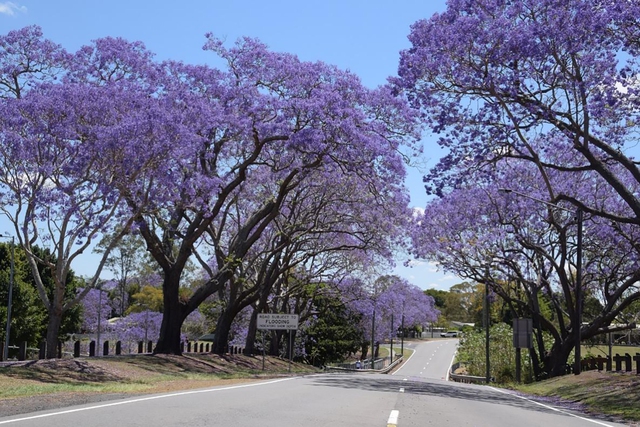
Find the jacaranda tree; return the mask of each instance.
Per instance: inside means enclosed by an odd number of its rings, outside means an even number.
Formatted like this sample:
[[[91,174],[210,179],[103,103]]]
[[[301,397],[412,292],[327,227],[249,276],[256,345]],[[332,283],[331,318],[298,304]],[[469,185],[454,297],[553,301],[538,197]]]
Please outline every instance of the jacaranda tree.
[[[575,345],[575,326],[577,319],[575,293],[577,276],[576,253],[577,248],[575,214],[561,210],[570,204],[551,206],[546,188],[532,163],[511,159],[496,163],[500,170],[495,172],[491,182],[479,185],[465,184],[428,204],[423,214],[417,217],[413,235],[414,253],[419,257],[438,262],[442,267],[460,276],[490,286],[492,295],[499,297],[509,310],[508,317],[529,317],[533,319],[535,351],[531,353],[536,376],[561,374]],[[616,224],[597,216],[585,215],[583,222],[584,231],[581,287],[585,295],[598,309],[582,311],[582,338],[587,339],[616,330],[634,327],[623,320],[625,311],[638,297],[635,284],[640,276],[637,267],[639,256],[635,243],[638,237],[637,227]],[[557,172],[548,174],[555,189],[580,196],[593,203],[609,203],[609,209],[614,209],[611,196],[616,194],[610,187],[598,188],[590,179],[574,184],[561,180],[563,173]],[[507,185],[511,186],[512,194],[499,191]],[[536,199],[518,196],[526,192]],[[544,342],[543,337],[550,337],[552,341]]]
[[[440,135],[439,143],[450,151],[426,177],[428,191],[441,195],[468,182],[468,177],[491,186],[493,166],[501,159],[514,158],[532,163],[539,183],[537,196],[552,204],[565,201],[582,210],[586,217],[604,218],[601,229],[612,222],[628,236],[638,233],[633,229],[640,224],[640,201],[637,197],[640,170],[634,158],[634,148],[638,141],[638,62],[639,44],[637,18],[640,6],[637,2],[621,2],[606,0],[527,0],[515,2],[492,0],[467,1],[451,0],[445,12],[414,24],[409,37],[412,46],[401,54],[397,89],[407,94],[414,106],[422,110],[427,123]],[[626,278],[602,299],[608,309],[629,304],[638,298],[632,274],[625,272]],[[575,299],[576,281],[567,276],[569,287],[566,303],[573,330],[579,327],[581,336],[590,336],[596,331],[579,323],[581,310]],[[558,182],[573,183],[577,191]],[[607,187],[606,198],[596,197]],[[585,188],[581,188],[582,181],[591,183]]]
[[[118,54],[130,61],[136,57],[136,48],[121,41],[98,42],[97,48],[85,47],[73,56],[51,42],[43,39],[39,27],[28,27],[0,37],[0,86],[3,94],[0,105],[0,208],[13,227],[18,241],[25,251],[41,299],[48,313],[47,342],[47,357],[55,357],[60,326],[64,313],[72,309],[96,283],[112,246],[129,228],[137,213],[123,209],[124,195],[115,191],[114,183],[120,180],[137,183],[136,178],[163,151],[150,151],[151,141],[168,141],[163,137],[173,129],[155,121],[158,116],[159,99],[150,95],[152,90],[145,80],[120,78],[119,71],[127,72],[125,61],[115,62],[106,53],[97,59],[86,54],[106,44],[112,47],[116,43]],[[102,234],[119,230],[108,245],[84,291],[78,294],[66,292],[66,284],[72,264]],[[53,272],[54,290],[48,291],[39,272],[43,267]],[[47,250],[38,253],[34,250],[35,244]],[[144,147],[145,153],[136,152],[137,147]]]
[[[227,313],[231,310],[238,312],[248,305],[256,303],[248,333],[247,349],[252,349],[251,341],[255,335],[257,314],[266,311],[298,314],[304,317],[308,303],[307,286],[332,282],[334,277],[350,268],[360,270],[371,264],[390,264],[393,252],[408,223],[409,214],[405,192],[399,182],[375,182],[363,180],[356,174],[342,171],[330,174],[326,169],[312,174],[287,196],[279,214],[265,230],[237,270],[226,294],[224,316],[233,317]],[[219,322],[216,328],[216,339],[223,339],[225,332],[224,322]],[[271,296],[275,285],[279,286],[278,295],[282,298],[277,302]]]
[[[293,190],[314,181],[342,187],[343,195],[318,212],[323,221],[296,222],[299,229],[281,230],[293,237],[308,228],[341,250],[349,246],[388,257],[408,213],[402,153],[417,140],[416,114],[387,87],[366,89],[355,75],[320,62],[303,62],[293,55],[272,52],[255,39],[242,39],[229,49],[210,35],[205,48],[227,62],[223,70],[168,61],[159,64],[141,43],[109,37],[93,41],[72,54],[44,39],[39,29],[32,27],[3,36],[0,118],[1,146],[0,206],[13,225],[35,274],[39,264],[55,271],[56,290],[50,295],[36,277],[39,293],[49,312],[48,357],[53,357],[62,314],[74,306],[94,287],[110,252],[128,232],[141,236],[163,275],[163,319],[156,353],[180,353],[181,327],[186,317],[214,293],[233,295],[252,249],[288,205],[299,203]],[[108,239],[95,273],[82,293],[66,298],[63,287],[73,262],[103,235]],[[187,266],[195,261],[208,277],[185,292],[183,285]],[[242,308],[232,306],[227,316],[219,320],[218,328],[223,332]],[[40,258],[31,247],[37,243],[51,250],[52,258]],[[342,216],[339,224],[326,220],[338,211]]]
[[[541,170],[556,169],[567,173],[566,180],[574,180],[581,171],[590,170],[613,188],[631,209],[626,215],[610,214],[613,219],[640,224],[640,203],[624,184],[625,174],[637,180],[640,174],[629,148],[637,144],[638,93],[637,68],[638,41],[636,19],[640,5],[635,2],[621,2],[605,0],[528,0],[517,2],[482,0],[473,2],[455,0],[449,2],[446,12],[414,24],[409,38],[413,46],[402,53],[397,84],[411,99],[414,106],[424,110],[427,122],[440,136],[440,143],[451,151],[429,175],[428,186],[430,191],[437,192],[456,183],[461,171],[487,164],[500,157],[515,157],[534,162]],[[553,193],[555,199],[567,198],[587,211],[600,215],[608,215],[606,207],[584,203],[578,198]],[[552,160],[549,155],[556,152],[573,153],[574,162],[570,165]]]
[[[206,48],[226,60],[227,68],[222,70],[170,62],[162,64],[156,77],[168,112],[166,118],[182,131],[165,153],[165,161],[143,179],[151,188],[150,192],[140,192],[135,187],[141,181],[115,182],[131,210],[144,212],[137,217],[136,226],[164,274],[164,296],[163,323],[156,353],[180,353],[180,330],[183,320],[213,293],[224,292],[252,247],[278,215],[291,192],[316,173],[333,174],[348,173],[385,195],[400,190],[404,169],[399,150],[401,144],[413,144],[415,115],[386,88],[368,90],[351,74],[322,63],[305,63],[290,55],[271,52],[256,40],[242,39],[230,50],[210,36]],[[207,273],[208,279],[192,291],[188,298],[180,297],[181,278],[188,261],[194,258]]]

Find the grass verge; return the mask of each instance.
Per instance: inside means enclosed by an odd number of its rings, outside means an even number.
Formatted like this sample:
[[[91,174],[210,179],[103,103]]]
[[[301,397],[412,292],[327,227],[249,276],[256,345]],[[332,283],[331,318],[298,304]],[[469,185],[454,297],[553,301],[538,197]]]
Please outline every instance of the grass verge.
[[[622,418],[627,421],[640,422],[640,376],[630,373],[619,373],[592,371],[588,371],[577,375],[568,375],[526,385],[516,385],[509,388],[531,395],[558,398],[573,403],[579,404],[588,411],[597,414],[604,414]]]
[[[271,357],[265,358],[265,371],[262,370],[262,358],[242,355],[224,356],[209,354],[201,354],[188,356],[152,355],[121,356],[108,358],[87,358],[32,361],[25,364],[0,367],[0,400],[7,399],[13,400],[42,395],[63,394],[131,394],[156,393],[182,389],[197,388],[263,379],[290,373],[310,373],[318,371],[306,365],[292,364],[290,369],[288,361]]]

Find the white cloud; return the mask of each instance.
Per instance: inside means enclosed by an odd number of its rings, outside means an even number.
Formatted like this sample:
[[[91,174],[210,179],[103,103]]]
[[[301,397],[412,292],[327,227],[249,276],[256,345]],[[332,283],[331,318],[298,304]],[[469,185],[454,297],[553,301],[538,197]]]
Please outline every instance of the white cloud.
[[[440,279],[440,282],[446,281],[459,280],[459,278],[453,275],[447,275]]]
[[[425,289],[432,289],[448,291],[449,289],[450,288],[436,281],[432,281],[425,287],[422,288]]]
[[[15,15],[17,13],[25,13],[27,12],[27,8],[25,6],[21,6],[15,3],[11,2],[4,2],[0,3],[0,14],[3,14],[11,16]]]
[[[424,215],[425,209],[422,207],[413,207],[412,210],[413,217],[416,218],[420,216]]]
[[[629,89],[620,82],[616,82],[615,85],[616,90],[623,94],[627,94]]]
[[[439,263],[435,262],[428,262],[427,265],[429,266],[428,271],[430,273],[440,273]]]

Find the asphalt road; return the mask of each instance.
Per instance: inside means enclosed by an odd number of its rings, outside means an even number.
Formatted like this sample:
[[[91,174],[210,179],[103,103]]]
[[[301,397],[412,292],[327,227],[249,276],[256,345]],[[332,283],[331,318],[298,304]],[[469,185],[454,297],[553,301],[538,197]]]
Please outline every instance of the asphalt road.
[[[385,375],[358,373],[350,374],[327,374],[274,380],[235,386],[213,388],[109,402],[5,418],[0,417],[0,426],[21,427],[25,426],[70,427],[155,426],[258,426],[262,427],[303,426],[332,426],[367,427],[396,425],[400,427],[450,426],[535,427],[619,426],[624,425],[563,412],[522,399],[487,386],[458,384],[446,380],[446,373],[454,355],[457,339],[447,339],[416,344],[414,355],[394,375]]]
[[[402,376],[410,380],[416,379],[417,380],[429,379],[446,380],[449,369],[453,361],[456,351],[458,339],[446,339],[434,340],[423,342],[408,342],[406,346],[415,350],[413,355],[392,375],[397,376]]]
[[[599,419],[538,403],[497,388],[482,385],[462,384],[449,381],[447,375],[457,347],[458,339],[452,338],[413,343],[416,352],[393,375],[397,384],[402,384],[394,408],[399,412],[398,427],[423,426],[528,427],[621,426],[626,425],[607,420]]]

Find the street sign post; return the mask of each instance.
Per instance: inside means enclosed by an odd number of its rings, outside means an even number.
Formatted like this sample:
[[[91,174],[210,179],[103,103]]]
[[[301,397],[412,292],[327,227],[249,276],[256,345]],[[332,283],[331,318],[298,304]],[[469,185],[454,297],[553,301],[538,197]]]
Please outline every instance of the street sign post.
[[[257,325],[258,330],[297,330],[298,328],[299,314],[284,314],[262,313],[258,314]]]
[[[533,344],[532,337],[532,319],[528,318],[513,318],[513,342],[514,348],[532,348]]]
[[[257,330],[287,330],[289,334],[289,372],[291,369],[292,349],[291,334],[291,330],[298,330],[299,314],[286,314],[264,313],[259,313],[257,320]],[[263,371],[264,369],[264,331],[263,333]]]
[[[513,318],[513,344],[516,350],[516,382],[520,384],[521,376],[521,348],[532,348],[533,344],[532,335],[532,319],[528,318]]]

